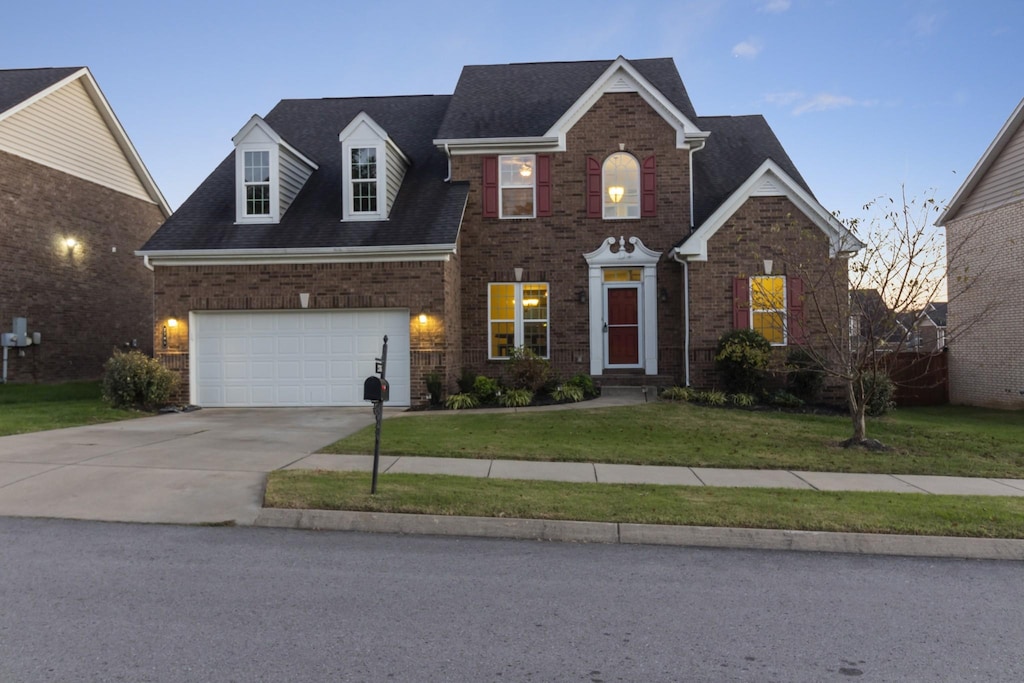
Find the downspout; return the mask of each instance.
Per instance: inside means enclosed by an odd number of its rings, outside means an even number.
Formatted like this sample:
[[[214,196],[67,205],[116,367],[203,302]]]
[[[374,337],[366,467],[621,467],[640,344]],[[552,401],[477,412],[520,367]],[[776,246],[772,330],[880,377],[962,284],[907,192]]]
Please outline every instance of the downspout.
[[[446,177],[443,182],[448,183],[451,181],[452,175],[452,170],[451,157],[449,149],[449,144],[445,142],[444,146],[444,150],[447,158],[447,163],[448,173]]]
[[[689,359],[690,341],[689,305],[690,301],[689,292],[688,261],[682,260],[683,272],[683,298],[685,307],[684,324],[684,386],[690,387],[690,363]]]
[[[149,260],[149,256],[148,254],[143,256],[143,263],[146,268],[151,271],[155,271],[154,267],[151,264]]]

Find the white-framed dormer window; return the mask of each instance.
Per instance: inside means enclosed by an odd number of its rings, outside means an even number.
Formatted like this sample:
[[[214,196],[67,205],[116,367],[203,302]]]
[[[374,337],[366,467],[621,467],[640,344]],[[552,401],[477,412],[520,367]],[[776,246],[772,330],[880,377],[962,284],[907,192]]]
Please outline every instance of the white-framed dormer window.
[[[349,194],[348,205],[349,213],[353,215],[366,214],[374,216],[379,214],[380,181],[378,160],[379,156],[378,147],[358,147],[352,146],[349,151]]]
[[[269,216],[271,212],[271,174],[270,150],[243,151],[243,181],[245,194],[243,215],[247,217]]]
[[[499,194],[500,218],[536,218],[536,155],[501,155],[499,159]]]
[[[397,198],[406,171],[410,164],[409,159],[389,136],[386,131],[365,112],[359,112],[339,134],[343,154],[342,221],[386,220]]]
[[[619,152],[611,155],[606,159],[602,167],[603,213],[604,219],[626,219],[641,218],[640,194],[640,164],[634,156],[625,152]]]

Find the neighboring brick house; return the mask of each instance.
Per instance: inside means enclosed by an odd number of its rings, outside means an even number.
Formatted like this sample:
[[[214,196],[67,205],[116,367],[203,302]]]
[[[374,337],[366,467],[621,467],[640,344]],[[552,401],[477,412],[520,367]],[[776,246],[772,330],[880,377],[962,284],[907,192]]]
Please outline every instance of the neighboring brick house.
[[[780,348],[812,338],[818,330],[802,316],[804,273],[840,277],[845,292],[845,257],[860,245],[816,200],[762,117],[697,117],[672,59],[625,60],[466,66],[452,95],[281,101],[265,118],[255,116],[234,136],[235,149],[139,252],[155,269],[157,357],[181,372],[191,401],[203,405],[361,405],[361,382],[373,369],[383,333],[388,335],[392,404],[405,405],[426,401],[426,375],[439,371],[451,391],[462,369],[501,377],[511,348],[525,347],[548,359],[561,377],[588,372],[601,384],[715,384],[711,353],[720,335],[734,326],[761,328]],[[836,311],[836,328],[845,329],[846,313]]]
[[[7,349],[6,380],[17,382],[49,382],[98,378],[113,348],[135,345],[149,353],[152,349],[152,275],[133,253],[170,214],[170,209],[87,68],[61,68],[0,70],[0,268],[5,282],[0,292],[0,333],[14,333],[13,318],[26,318],[28,333],[38,332],[41,344],[27,345],[24,336]]]
[[[950,353],[949,366],[950,397],[951,403],[1015,409],[1024,409],[1024,279],[1020,276],[1024,257],[1024,104],[1022,100],[978,162],[936,223],[946,228],[948,264],[948,303],[946,341]]]

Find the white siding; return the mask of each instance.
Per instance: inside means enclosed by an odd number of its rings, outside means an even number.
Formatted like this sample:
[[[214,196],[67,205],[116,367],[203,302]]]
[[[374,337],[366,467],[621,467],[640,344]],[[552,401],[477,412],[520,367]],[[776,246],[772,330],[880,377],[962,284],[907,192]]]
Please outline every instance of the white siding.
[[[387,144],[386,163],[387,184],[386,189],[387,194],[386,199],[386,215],[390,215],[391,209],[399,191],[408,166],[397,147],[393,144],[389,140]]]
[[[280,215],[284,214],[313,171],[308,166],[285,147],[281,147],[279,159],[279,197]]]
[[[80,80],[75,80],[0,122],[0,149],[140,199],[152,200]]]
[[[957,217],[964,217],[981,211],[995,209],[1008,203],[1021,200],[1024,196],[1024,124],[1015,133],[966,200]]]

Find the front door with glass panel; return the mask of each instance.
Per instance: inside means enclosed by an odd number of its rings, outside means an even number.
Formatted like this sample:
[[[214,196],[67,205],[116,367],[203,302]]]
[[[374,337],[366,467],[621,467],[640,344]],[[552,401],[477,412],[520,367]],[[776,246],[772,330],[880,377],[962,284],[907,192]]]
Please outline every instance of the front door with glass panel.
[[[605,269],[603,278],[605,285],[605,364],[609,367],[636,367],[641,365],[640,350],[641,346],[640,303],[640,269]]]

